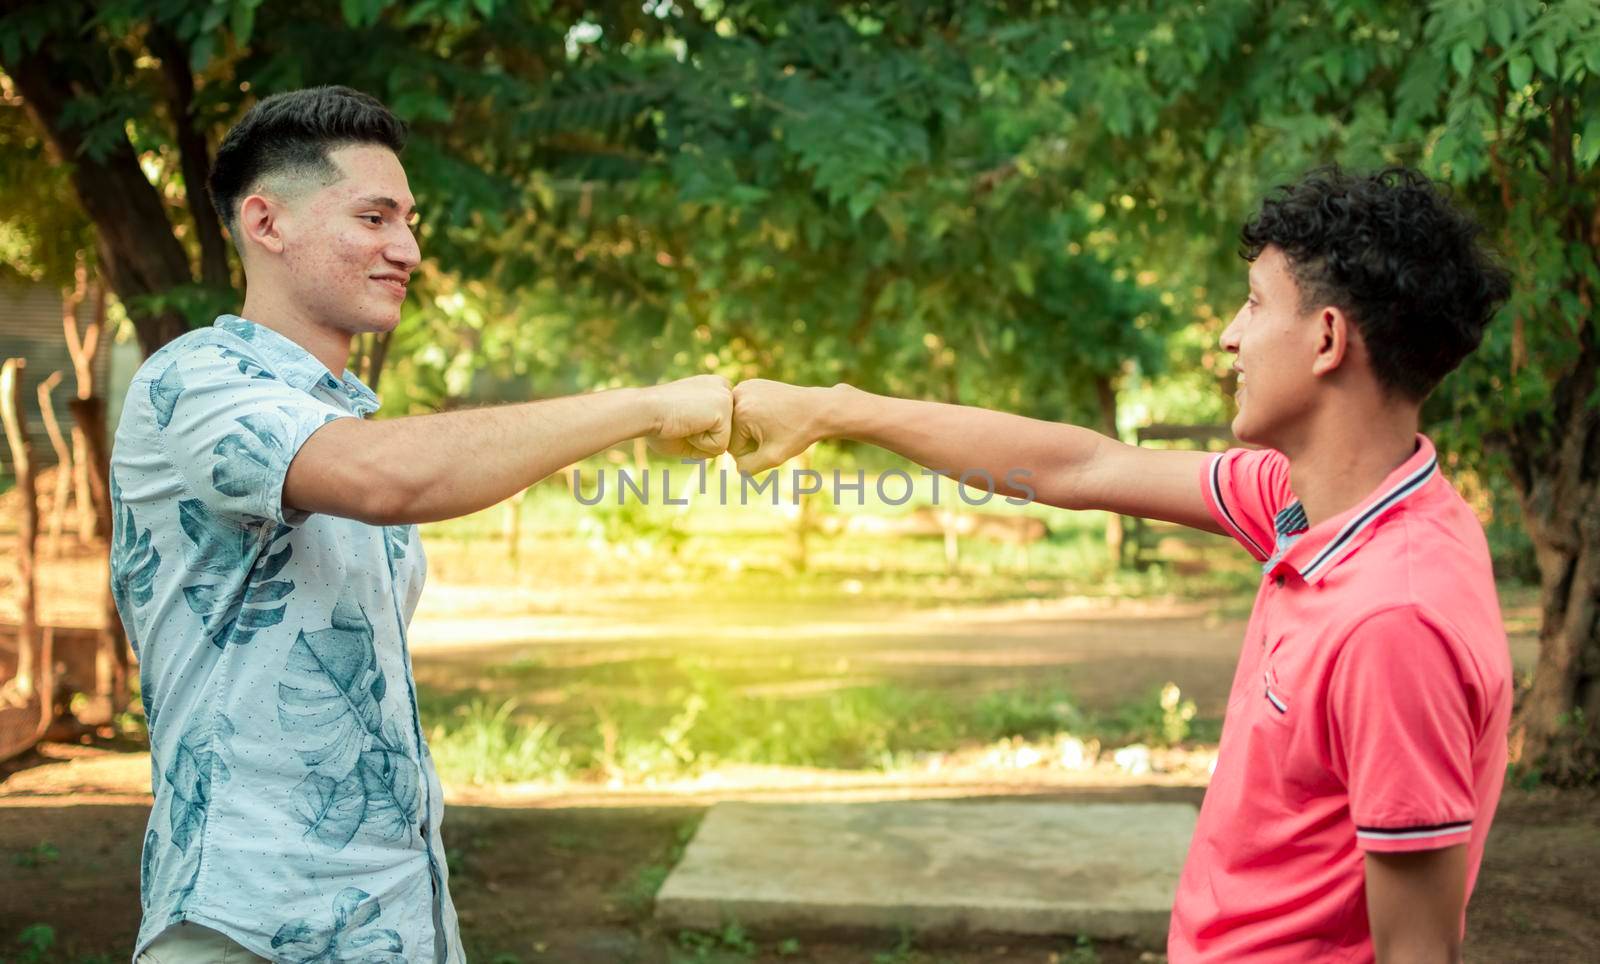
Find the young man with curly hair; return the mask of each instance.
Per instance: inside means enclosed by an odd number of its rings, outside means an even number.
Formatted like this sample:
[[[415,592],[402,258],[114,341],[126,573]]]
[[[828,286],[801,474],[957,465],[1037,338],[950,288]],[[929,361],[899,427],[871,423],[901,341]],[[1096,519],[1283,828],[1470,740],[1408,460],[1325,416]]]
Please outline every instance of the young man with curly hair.
[[[1021,468],[1038,499],[1049,504],[1167,520],[1230,536],[1261,562],[1263,575],[1231,690],[1218,758],[1179,885],[1168,938],[1171,961],[1448,961],[1458,959],[1465,912],[1503,780],[1512,677],[1486,542],[1475,516],[1440,473],[1433,446],[1418,430],[1423,398],[1473,350],[1509,286],[1506,275],[1478,244],[1479,228],[1422,175],[1398,168],[1360,176],[1327,168],[1272,193],[1241,232],[1250,292],[1220,339],[1239,375],[1234,435],[1258,448],[1215,453],[1140,450],[1081,428],[966,407],[875,396],[845,385],[807,389],[764,380],[737,385],[732,450],[747,473],[781,463],[823,437],[845,437],[877,444],[944,473],[981,469],[999,481]]]

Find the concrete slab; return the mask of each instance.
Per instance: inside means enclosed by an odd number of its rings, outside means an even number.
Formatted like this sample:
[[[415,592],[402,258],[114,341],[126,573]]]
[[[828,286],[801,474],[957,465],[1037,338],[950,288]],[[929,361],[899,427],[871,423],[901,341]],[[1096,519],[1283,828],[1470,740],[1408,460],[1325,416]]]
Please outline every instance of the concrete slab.
[[[955,936],[963,934],[1082,935],[1103,939],[1130,939],[1152,946],[1163,946],[1171,904],[1197,813],[1187,804],[912,801],[862,804],[729,802],[713,806],[656,898],[656,918],[667,928],[717,929],[731,921],[760,932],[900,931],[929,936]]]

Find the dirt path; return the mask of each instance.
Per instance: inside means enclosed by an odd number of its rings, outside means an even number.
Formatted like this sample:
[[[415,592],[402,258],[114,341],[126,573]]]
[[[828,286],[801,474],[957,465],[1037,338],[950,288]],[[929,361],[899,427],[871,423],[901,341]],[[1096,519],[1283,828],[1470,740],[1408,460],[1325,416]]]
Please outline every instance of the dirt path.
[[[1077,964],[1160,959],[1128,946],[1077,947],[1073,941],[981,941],[959,947],[907,948],[893,935],[845,941],[800,934],[661,934],[650,921],[650,898],[708,806],[720,799],[866,799],[1024,795],[1047,799],[1171,800],[1197,804],[1203,792],[1192,778],[974,769],[933,774],[867,774],[745,767],[688,785],[612,791],[602,787],[452,788],[444,836],[465,938],[474,962],[642,962],[766,961],[880,964],[1010,962]],[[487,612],[447,593],[413,627],[416,673],[424,683],[489,685],[496,666],[534,658],[550,669],[647,660],[688,647],[761,668],[845,659],[865,673],[922,687],[1007,686],[1050,672],[1064,672],[1087,708],[1104,708],[1171,678],[1208,713],[1221,713],[1242,629],[1238,616],[1217,616],[1208,606],[1043,604],[885,613],[881,607],[840,605],[819,618],[814,607],[659,608],[647,619],[612,613],[527,617]],[[148,812],[149,756],[136,745],[54,746],[0,769],[0,961],[18,957],[18,935],[31,924],[49,925],[56,943],[40,960],[75,964],[126,959],[138,923],[138,850]],[[1499,813],[1471,913],[1467,961],[1587,961],[1600,956],[1600,925],[1593,895],[1600,892],[1600,830],[1593,818],[1600,794],[1509,791]]]
[[[684,935],[661,933],[650,920],[650,899],[713,798],[760,795],[718,793],[687,796],[593,806],[579,796],[545,799],[538,808],[452,804],[444,829],[447,857],[470,960],[486,962],[638,962],[765,961],[879,964],[1011,962],[1074,964],[1095,960],[1114,964],[1159,959],[1138,948],[1101,944],[1091,958],[1071,941],[978,940],[964,945],[900,949],[894,934],[842,941],[812,934]],[[148,758],[143,752],[55,747],[54,756],[0,783],[0,960],[10,958],[23,927],[46,923],[56,936],[54,953],[42,959],[72,964],[125,959],[138,924],[138,851],[150,802],[137,788],[148,776]],[[1510,791],[1502,802],[1469,916],[1468,962],[1500,963],[1593,961],[1600,950],[1594,894],[1600,891],[1600,829],[1593,820],[1600,794]],[[1039,799],[1198,802],[1203,790],[1193,787],[1035,787],[1013,779],[992,784],[916,788],[861,780],[849,793],[852,800],[887,796],[1027,794]],[[41,772],[62,771],[49,780]]]
[[[880,679],[922,686],[969,685],[976,676],[998,689],[1060,669],[1085,710],[1107,710],[1173,680],[1204,716],[1222,715],[1248,613],[1236,603],[1083,599],[940,608],[889,608],[873,603],[834,603],[821,612],[813,605],[652,604],[647,615],[632,606],[587,613],[511,615],[497,609],[518,604],[468,587],[431,587],[413,624],[410,636],[418,682],[446,687],[465,679],[487,692],[486,668],[532,660],[553,669],[646,661],[690,650],[742,660],[759,676],[761,669],[842,659]],[[1520,670],[1532,669],[1538,645],[1521,608],[1507,610],[1513,660]]]

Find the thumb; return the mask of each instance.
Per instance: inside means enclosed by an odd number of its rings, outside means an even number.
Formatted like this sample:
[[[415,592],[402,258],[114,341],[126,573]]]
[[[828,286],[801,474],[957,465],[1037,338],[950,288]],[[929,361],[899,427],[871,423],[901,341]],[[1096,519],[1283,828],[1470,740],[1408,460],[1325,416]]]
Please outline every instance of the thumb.
[[[741,474],[753,476],[773,467],[776,463],[772,460],[770,451],[765,448],[758,448],[736,456],[736,467]]]
[[[753,429],[750,421],[739,418],[736,412],[732,422],[730,435],[726,443],[726,448],[736,456],[742,456],[753,452],[760,447],[760,441]]]
[[[714,430],[696,434],[687,440],[689,445],[694,451],[695,457],[704,458],[712,458],[722,454],[728,447],[728,434],[726,430],[718,431]]]

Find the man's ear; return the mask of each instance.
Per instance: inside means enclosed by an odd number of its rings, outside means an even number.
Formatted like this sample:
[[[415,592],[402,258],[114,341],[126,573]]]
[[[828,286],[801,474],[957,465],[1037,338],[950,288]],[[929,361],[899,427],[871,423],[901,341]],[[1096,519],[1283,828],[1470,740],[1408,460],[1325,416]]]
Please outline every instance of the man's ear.
[[[240,250],[248,250],[253,247],[258,247],[273,255],[282,254],[284,247],[284,242],[281,232],[280,218],[284,213],[284,207],[275,201],[260,194],[252,194],[242,201],[238,222]]]
[[[1324,306],[1317,314],[1315,319],[1317,343],[1312,372],[1318,376],[1327,375],[1339,369],[1358,349],[1355,343],[1360,337],[1353,323],[1343,310],[1334,306]]]

